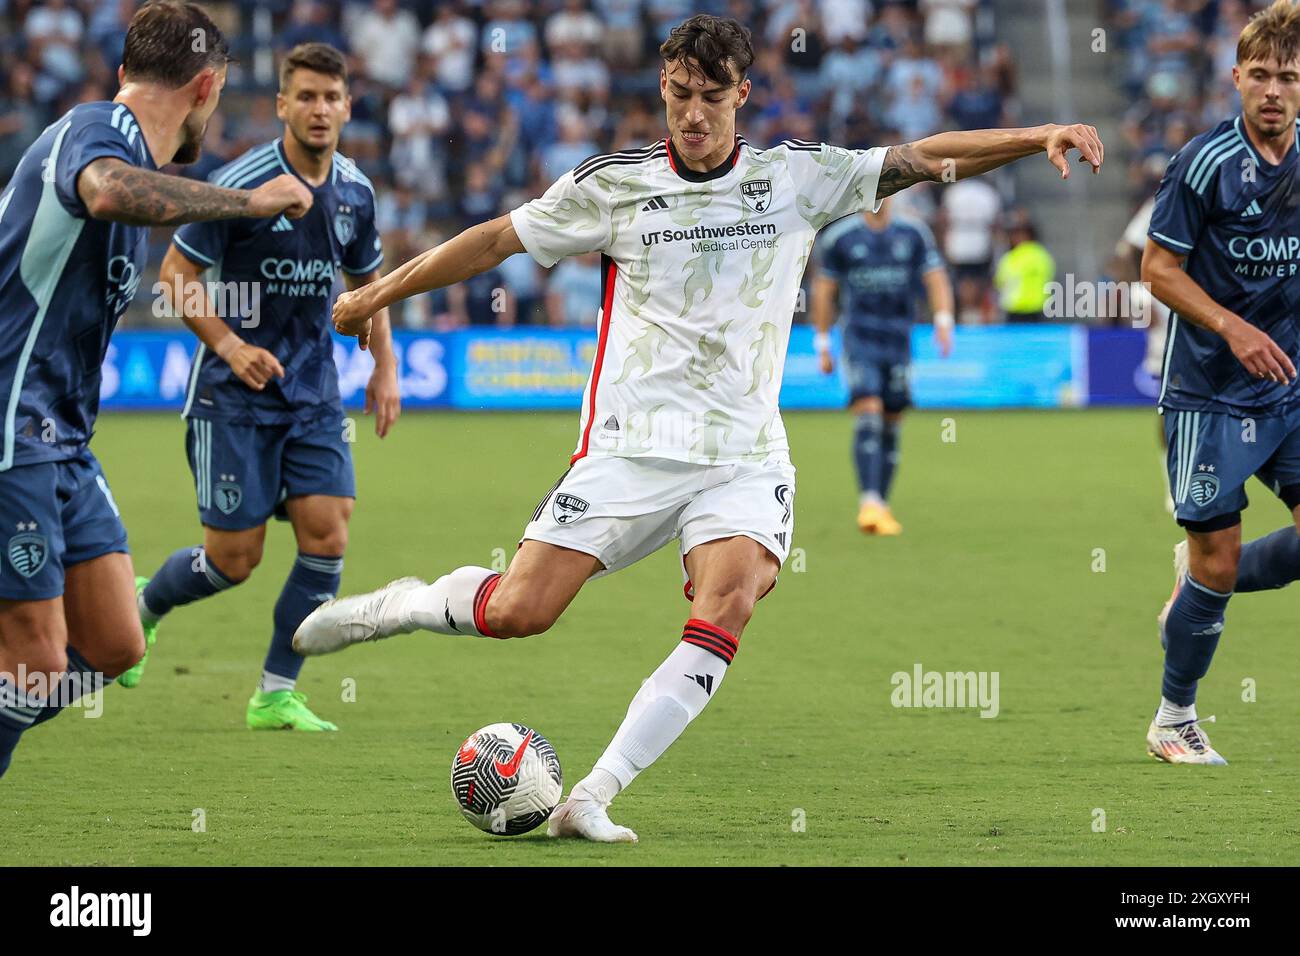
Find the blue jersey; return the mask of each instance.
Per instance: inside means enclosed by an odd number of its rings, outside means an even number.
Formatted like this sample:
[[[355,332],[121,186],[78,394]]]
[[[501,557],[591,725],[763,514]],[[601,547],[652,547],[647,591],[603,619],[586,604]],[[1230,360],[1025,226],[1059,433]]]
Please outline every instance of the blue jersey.
[[[147,228],[92,219],[76,191],[78,175],[91,162],[105,156],[149,170],[157,169],[132,112],[123,104],[96,102],[78,105],[46,129],[22,157],[7,188],[0,195],[0,398],[4,411],[0,472],[18,465],[70,459],[82,454],[91,438],[98,409],[102,364],[112,331],[137,290],[147,256]]]
[[[246,218],[188,224],[177,230],[172,241],[187,258],[206,268],[211,300],[230,328],[247,342],[272,352],[286,371],[282,379],[272,378],[260,393],[245,386],[224,361],[201,345],[194,359],[183,415],[241,424],[284,424],[339,412],[341,405],[330,330],[335,281],[340,271],[361,276],[377,269],[384,256],[374,221],[374,187],[349,158],[335,152],[330,173],[320,187],[311,187],[315,203],[304,218]],[[296,175],[286,159],[280,139],[255,148],[212,174],[209,181],[229,188],[252,189],[286,172]]]
[[[1184,270],[1216,302],[1266,332],[1294,362],[1300,363],[1300,345],[1295,316],[1300,303],[1300,190],[1296,190],[1297,151],[1294,146],[1277,167],[1265,162],[1247,139],[1238,116],[1194,138],[1170,160],[1156,196],[1149,238],[1176,255],[1185,256]],[[1159,402],[1162,409],[1220,412],[1242,416],[1280,414],[1296,395],[1295,386],[1258,380],[1243,368],[1221,337],[1180,318],[1171,314]]]
[[[910,354],[911,329],[916,319],[916,303],[924,293],[922,275],[933,269],[942,268],[943,263],[929,229],[923,224],[905,219],[891,219],[882,230],[869,227],[861,215],[844,219],[827,229],[819,239],[819,263],[824,272],[839,284],[840,308],[845,320],[845,334],[868,344],[882,357],[905,362]]]

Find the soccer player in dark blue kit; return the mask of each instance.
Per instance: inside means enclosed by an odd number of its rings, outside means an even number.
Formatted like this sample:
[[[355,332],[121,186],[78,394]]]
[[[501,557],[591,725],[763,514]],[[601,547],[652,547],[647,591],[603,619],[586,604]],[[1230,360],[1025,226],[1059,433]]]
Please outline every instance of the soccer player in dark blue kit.
[[[1207,673],[1224,626],[1225,609],[1232,594],[1283,587],[1300,576],[1300,398],[1295,383],[1300,344],[1296,321],[1300,302],[1300,196],[1297,116],[1300,111],[1300,8],[1281,0],[1249,21],[1239,40],[1233,78],[1241,99],[1241,113],[1193,139],[1171,159],[1157,195],[1142,265],[1142,278],[1173,313],[1166,347],[1159,404],[1168,438],[1168,466],[1177,519],[1188,537],[1175,548],[1175,589],[1159,618],[1165,660],[1161,702],[1146,736],[1150,755],[1172,763],[1224,764],[1199,723],[1195,705],[1198,681]],[[1244,485],[1253,473],[1291,510],[1294,524],[1242,546],[1240,512],[1248,505]]]
[[[845,317],[843,340],[851,409],[856,417],[853,451],[860,491],[857,523],[864,534],[899,535],[903,529],[888,506],[888,495],[898,460],[902,415],[910,403],[911,335],[920,296],[928,298],[940,353],[945,359],[951,350],[953,319],[953,290],[931,232],[923,223],[892,217],[888,199],[879,210],[844,219],[827,229],[818,239],[812,314],[821,369],[826,375],[835,371],[828,338],[838,304]]]
[[[253,190],[220,188],[156,172],[170,162],[191,163],[198,158],[206,125],[217,106],[226,75],[227,45],[213,22],[193,3],[154,2],[135,13],[126,35],[118,96],[111,102],[81,103],[49,126],[23,156],[10,183],[0,194],[0,401],[4,402],[3,447],[0,451],[0,775],[5,772],[22,733],[56,715],[73,699],[133,665],[146,650],[136,609],[127,537],[105,476],[88,446],[97,414],[102,364],[113,328],[135,293],[145,264],[148,227],[244,216],[301,216],[311,204],[311,193],[291,177],[280,177]]]
[[[352,290],[378,278],[383,252],[374,222],[375,195],[368,179],[337,148],[341,129],[350,116],[346,63],[341,53],[327,44],[309,43],[292,49],[281,64],[277,114],[285,124],[284,137],[257,147],[211,175],[212,183],[249,188],[283,173],[298,177],[314,194],[313,208],[299,221],[245,219],[190,225],[177,231],[161,268],[160,283],[201,343],[194,363],[184,408],[187,456],[194,476],[204,543],[174,552],[140,591],[139,611],[150,646],[161,617],[174,608],[217,593],[244,581],[261,559],[267,521],[275,514],[291,521],[299,552],[274,609],[272,635],[260,682],[246,708],[246,724],[253,729],[337,730],[336,725],[313,714],[295,685],[304,660],[291,647],[293,633],[308,614],[338,591],[355,491],[349,429],[341,404],[330,329],[335,278]],[[376,363],[366,391],[366,412],[375,407],[377,433],[383,438],[399,413],[398,381],[386,309],[377,316],[367,343]],[[254,317],[215,307],[214,299],[224,304],[256,302]],[[142,678],[143,660],[118,680],[132,687]],[[214,297],[200,280],[205,269],[214,283]]]

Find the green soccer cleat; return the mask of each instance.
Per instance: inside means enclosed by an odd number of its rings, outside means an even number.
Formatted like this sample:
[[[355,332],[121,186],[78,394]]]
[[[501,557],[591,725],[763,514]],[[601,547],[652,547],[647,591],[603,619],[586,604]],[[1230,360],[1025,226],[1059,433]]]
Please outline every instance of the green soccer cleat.
[[[265,692],[257,690],[249,701],[246,713],[246,722],[249,729],[286,729],[312,732],[337,731],[338,726],[315,715],[306,705],[306,695],[292,690]]]
[[[156,641],[159,621],[147,625],[142,621],[143,632],[146,640],[146,650],[144,656],[134,665],[116,678],[117,683],[126,688],[133,688],[138,685],[142,677],[151,651]],[[150,578],[142,577],[135,577],[137,601],[140,593],[149,582]]]

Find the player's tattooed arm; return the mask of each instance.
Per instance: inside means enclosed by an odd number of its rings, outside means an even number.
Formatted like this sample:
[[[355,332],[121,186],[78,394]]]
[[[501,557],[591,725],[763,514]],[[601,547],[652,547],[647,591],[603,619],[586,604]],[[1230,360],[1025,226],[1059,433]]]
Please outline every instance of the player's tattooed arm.
[[[884,158],[876,196],[883,198],[922,181],[950,182],[982,174],[1029,155],[1043,151],[1066,179],[1069,175],[1068,151],[1077,148],[1080,161],[1089,163],[1095,172],[1099,170],[1104,157],[1104,147],[1094,127],[1077,124],[1066,126],[1048,124],[1039,127],[1016,129],[961,131],[941,133],[911,143],[889,147]]]
[[[298,218],[311,207],[311,192],[295,177],[284,174],[252,190],[229,189],[198,181],[137,168],[117,159],[106,157],[90,162],[76,179],[78,193],[92,218],[139,226],[169,226],[192,222],[247,217],[264,217],[282,212],[291,218]]]

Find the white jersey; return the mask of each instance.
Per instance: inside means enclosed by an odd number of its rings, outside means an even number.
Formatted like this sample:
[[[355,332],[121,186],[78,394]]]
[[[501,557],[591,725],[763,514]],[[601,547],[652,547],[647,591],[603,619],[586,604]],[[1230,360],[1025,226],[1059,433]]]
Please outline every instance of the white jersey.
[[[575,461],[585,456],[652,457],[704,464],[727,464],[789,454],[778,403],[788,339],[803,273],[817,232],[829,222],[880,204],[875,195],[886,149],[855,150],[794,140],[760,151],[739,138],[729,161],[708,174],[688,170],[666,139],[643,148],[593,157],[557,180],[543,196],[512,211],[513,225],[528,253],[547,269],[563,257],[594,251],[602,252],[602,296],[593,369],[584,394]]]

